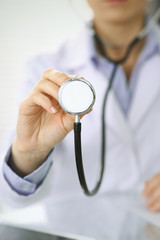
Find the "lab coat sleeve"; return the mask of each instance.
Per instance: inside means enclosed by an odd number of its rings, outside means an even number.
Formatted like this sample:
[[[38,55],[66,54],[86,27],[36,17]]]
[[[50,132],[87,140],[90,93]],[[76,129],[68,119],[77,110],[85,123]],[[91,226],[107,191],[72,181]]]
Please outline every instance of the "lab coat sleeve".
[[[16,134],[16,127],[17,117],[19,105],[21,102],[33,88],[40,79],[45,69],[52,67],[45,62],[42,61],[42,57],[37,55],[37,56],[32,58],[26,62],[22,77],[23,81],[20,83],[17,100],[17,106],[15,110],[15,118],[13,121],[13,126],[9,126],[9,130],[5,131],[7,132],[2,142],[0,150],[0,201],[1,203],[16,207],[21,207],[25,206],[42,199],[47,195],[49,195],[50,189],[50,180],[47,179],[51,177],[50,171],[52,163],[51,159],[52,153],[48,158],[43,165],[32,174],[29,175],[22,179],[19,177],[8,167],[7,162],[10,152],[10,150],[8,150],[12,144],[14,138]]]
[[[27,180],[25,179],[20,179],[15,173],[11,172],[11,169],[7,169],[8,173],[10,174],[9,179],[6,180],[6,178],[3,173],[5,167],[3,162],[7,159],[7,155],[0,154],[0,161],[1,165],[0,170],[0,202],[4,205],[8,205],[15,208],[19,208],[44,200],[46,196],[48,196],[51,190],[51,182],[50,180],[52,171],[51,170],[51,162],[49,167],[48,165],[50,160],[45,162],[43,166],[41,166],[37,171],[39,175],[41,172],[44,177],[43,182],[44,183],[36,187],[36,184],[31,182],[32,176],[30,175],[26,176]],[[31,194],[27,195],[23,194],[28,192],[28,191],[32,192]],[[37,174],[37,173],[33,173],[34,175]],[[14,188],[15,186],[16,190],[12,188]],[[20,192],[16,191],[19,190]],[[6,168],[5,171],[6,173]]]
[[[8,151],[6,156],[4,160],[2,169],[5,179],[12,189],[18,193],[18,194],[26,196],[31,194],[35,193],[36,189],[42,184],[44,180],[47,175],[52,164],[52,152],[54,151],[51,151],[44,163],[37,169],[28,175],[27,175],[23,178],[22,178],[19,176],[9,167],[8,162],[11,152],[11,147]]]

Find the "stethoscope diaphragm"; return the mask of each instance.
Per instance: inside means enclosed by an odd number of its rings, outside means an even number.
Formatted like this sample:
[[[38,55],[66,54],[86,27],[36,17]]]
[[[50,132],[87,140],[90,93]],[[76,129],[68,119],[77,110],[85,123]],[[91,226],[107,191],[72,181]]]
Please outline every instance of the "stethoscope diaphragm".
[[[82,78],[77,78],[79,77],[75,78],[71,78],[65,81],[61,86],[58,93],[58,97],[59,103],[62,108],[64,111],[73,115],[82,115],[88,112],[93,106],[95,102],[95,91],[92,85],[86,80]]]

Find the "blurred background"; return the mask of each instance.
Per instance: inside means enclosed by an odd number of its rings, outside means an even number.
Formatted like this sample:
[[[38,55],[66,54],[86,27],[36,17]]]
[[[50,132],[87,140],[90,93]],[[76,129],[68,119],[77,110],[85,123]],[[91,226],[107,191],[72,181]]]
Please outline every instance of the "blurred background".
[[[82,25],[84,20],[90,19],[92,14],[86,6],[86,0],[13,0],[0,0],[0,146],[6,129],[6,128],[14,122],[14,112],[19,83],[21,79],[23,66],[26,60],[31,56],[41,51],[52,49],[59,45],[64,40],[79,31]],[[150,11],[154,12],[157,5],[160,5],[160,1],[154,0],[149,1],[150,7]]]
[[[79,31],[83,23],[82,18],[86,19],[90,15],[89,10],[87,11],[85,0],[32,0],[0,0],[0,146],[6,128],[13,123],[15,116],[15,110],[18,87],[20,82],[23,68],[26,60],[31,56],[39,52],[54,48],[67,38]]]

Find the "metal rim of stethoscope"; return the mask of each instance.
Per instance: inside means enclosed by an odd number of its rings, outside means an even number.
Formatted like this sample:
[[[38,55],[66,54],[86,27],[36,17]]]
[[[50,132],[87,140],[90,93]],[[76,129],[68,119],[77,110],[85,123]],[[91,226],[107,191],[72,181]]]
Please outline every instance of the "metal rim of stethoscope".
[[[78,116],[82,115],[86,113],[91,109],[92,109],[93,106],[95,102],[96,96],[95,91],[93,87],[90,82],[83,78],[79,77],[73,77],[75,78],[71,78],[67,80],[62,84],[58,93],[58,97],[60,106],[64,109],[64,111],[68,113],[73,115]],[[65,105],[63,104],[62,97],[63,91],[66,86],[72,82],[74,81],[77,81],[85,83],[90,89],[92,92],[93,98],[92,102],[85,111],[77,112],[73,112],[67,109]]]

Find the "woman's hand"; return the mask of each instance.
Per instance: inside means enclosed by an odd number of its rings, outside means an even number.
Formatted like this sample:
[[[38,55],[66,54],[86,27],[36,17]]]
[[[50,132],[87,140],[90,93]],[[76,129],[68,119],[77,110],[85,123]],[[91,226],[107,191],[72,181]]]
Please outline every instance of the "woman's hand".
[[[160,173],[159,173],[152,178],[152,179],[145,182],[145,187],[142,193],[142,196],[145,197],[146,197],[147,201],[146,205],[152,212],[156,212],[160,211]]]
[[[41,165],[53,147],[57,144],[72,130],[74,122],[74,116],[68,114],[63,111],[58,102],[58,91],[63,82],[70,78],[70,77],[63,73],[52,69],[47,69],[43,74],[40,80],[33,89],[20,105],[17,126],[17,135],[13,142],[12,149],[12,157],[9,163],[12,168],[20,175],[23,176],[31,172]]]

